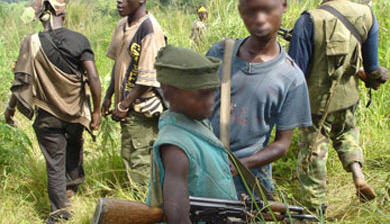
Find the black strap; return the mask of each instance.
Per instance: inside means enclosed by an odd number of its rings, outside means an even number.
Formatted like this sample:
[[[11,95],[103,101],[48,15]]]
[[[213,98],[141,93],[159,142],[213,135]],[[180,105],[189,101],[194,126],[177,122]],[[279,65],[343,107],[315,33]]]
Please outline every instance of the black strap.
[[[76,75],[82,78],[83,80],[83,72],[81,72],[75,68],[68,58],[67,58],[59,48],[59,47],[55,41],[54,40],[53,34],[50,32],[54,32],[52,31],[47,32],[49,33],[44,33],[46,38],[51,44],[53,47],[59,54],[70,70]]]
[[[318,8],[324,10],[330,13],[341,21],[344,25],[358,41],[360,44],[361,46],[363,43],[363,39],[359,32],[353,24],[338,11],[334,8],[328,5],[323,5]]]

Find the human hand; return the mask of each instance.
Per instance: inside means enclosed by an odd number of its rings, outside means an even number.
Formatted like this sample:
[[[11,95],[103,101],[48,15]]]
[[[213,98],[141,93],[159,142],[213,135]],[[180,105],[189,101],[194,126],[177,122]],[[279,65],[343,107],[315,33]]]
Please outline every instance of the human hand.
[[[90,126],[92,131],[97,130],[98,130],[101,122],[100,114],[97,110],[97,112],[93,112],[92,115],[92,119],[91,124]]]
[[[101,108],[101,113],[103,117],[105,117],[111,113],[111,111],[109,109],[111,105],[111,99],[107,98],[105,98]]]
[[[238,173],[234,165],[230,159],[229,161],[229,167],[233,177],[237,176],[238,174]]]
[[[7,108],[4,113],[4,115],[6,123],[14,127],[18,126],[17,125],[15,121],[13,119],[14,113],[15,115],[15,110],[10,110]]]
[[[113,120],[118,121],[125,121],[126,115],[127,117],[128,109],[129,108],[124,109],[120,107],[121,105],[121,103],[117,103],[119,104],[115,107],[115,110],[111,113],[112,117]]]
[[[363,67],[361,67],[358,72],[358,75],[361,81],[362,80],[364,82],[366,82],[367,78],[367,75]]]
[[[383,67],[379,67],[378,69],[368,74],[368,75],[365,81],[365,84],[367,88],[371,88],[375,90],[379,89],[380,85],[385,83],[388,79],[388,71],[387,69]],[[375,78],[370,78],[370,77],[374,77]]]

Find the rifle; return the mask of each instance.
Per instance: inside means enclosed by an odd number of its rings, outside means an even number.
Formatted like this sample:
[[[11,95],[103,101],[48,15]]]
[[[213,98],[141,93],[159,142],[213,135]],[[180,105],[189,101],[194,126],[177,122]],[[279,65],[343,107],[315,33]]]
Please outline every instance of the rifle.
[[[292,38],[292,34],[293,30],[290,30],[286,28],[280,27],[278,31],[278,35],[282,36],[283,39],[289,42],[290,42]]]
[[[278,202],[271,202],[266,205],[264,201],[257,199],[255,201],[260,207],[260,211],[255,211],[252,199],[246,199],[242,201],[216,199],[210,198],[190,197],[190,218],[193,223],[202,222],[209,224],[219,224],[232,223],[236,224],[253,223],[253,221],[287,221],[293,219],[303,221],[319,222],[318,218],[312,215],[303,213],[304,209],[301,207],[288,205]],[[130,201],[114,199],[108,199],[100,198],[96,207],[93,219],[91,224],[149,224],[167,221],[161,208],[155,207],[151,207],[142,203]],[[269,214],[266,207],[269,207],[274,213],[274,215]]]

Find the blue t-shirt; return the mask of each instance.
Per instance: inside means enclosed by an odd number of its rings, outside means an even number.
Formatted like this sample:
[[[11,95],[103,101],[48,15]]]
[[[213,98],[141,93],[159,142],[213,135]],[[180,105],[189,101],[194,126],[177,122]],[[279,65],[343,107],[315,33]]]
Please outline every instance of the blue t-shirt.
[[[281,47],[281,53],[272,60],[262,63],[250,63],[238,57],[237,54],[240,47],[247,38],[237,40],[233,56],[232,65],[231,111],[230,122],[230,148],[238,158],[247,157],[261,150],[268,145],[272,129],[276,125],[277,130],[289,130],[298,127],[311,126],[311,118],[308,92],[304,76],[300,69],[292,61]],[[272,173],[272,169],[271,164],[251,170],[259,177],[269,192],[273,192]],[[219,136],[220,104],[220,93],[218,89],[216,98],[216,102],[212,117],[210,119],[216,135]],[[218,42],[209,51],[207,55],[223,59],[224,49],[224,42]],[[239,194],[245,192],[239,178],[235,178],[236,188]],[[219,72],[220,78],[222,69],[220,67]]]
[[[160,153],[160,146],[167,144],[174,145],[182,149],[188,158],[189,165],[188,174],[188,190],[190,196],[222,199],[233,200],[237,200],[235,187],[229,166],[228,157],[223,145],[211,130],[212,128],[208,120],[201,121],[191,120],[182,114],[173,112],[168,110],[161,115],[159,122],[159,131],[157,139],[153,146],[153,152],[152,177],[149,186],[149,190],[147,200],[148,204],[154,206],[162,206],[162,188],[164,181],[165,173]]]

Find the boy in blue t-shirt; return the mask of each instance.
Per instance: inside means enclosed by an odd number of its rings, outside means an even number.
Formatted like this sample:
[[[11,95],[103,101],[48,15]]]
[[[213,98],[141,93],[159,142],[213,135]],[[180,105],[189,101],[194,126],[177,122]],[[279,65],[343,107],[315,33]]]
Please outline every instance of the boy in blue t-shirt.
[[[251,36],[236,41],[232,62],[231,112],[230,121],[230,148],[243,164],[249,168],[261,179],[262,183],[270,195],[274,188],[272,181],[272,170],[271,163],[285,155],[288,151],[293,135],[294,128],[311,126],[311,119],[308,92],[304,77],[301,71],[286,53],[277,41],[277,32],[281,24],[283,14],[287,8],[287,0],[240,0],[238,7],[241,17]],[[216,103],[211,120],[216,136],[219,136],[220,93],[217,91]],[[210,49],[207,55],[222,59],[224,52],[224,42],[218,42]],[[236,177],[235,181],[238,194],[246,193],[240,178]],[[269,145],[271,131],[276,125],[276,136],[274,141]],[[233,176],[237,175],[236,170],[232,168]]]
[[[149,205],[162,207],[168,223],[191,223],[189,216],[190,207],[189,196],[237,200],[236,192],[232,176],[229,168],[228,157],[223,145],[212,132],[210,123],[207,119],[212,113],[216,89],[219,85],[217,71],[221,60],[200,55],[187,49],[168,46],[160,50],[156,59],[157,79],[161,84],[164,97],[169,103],[169,110],[163,113],[159,121],[159,131],[157,139],[153,147],[153,156],[152,173],[147,202]]]

